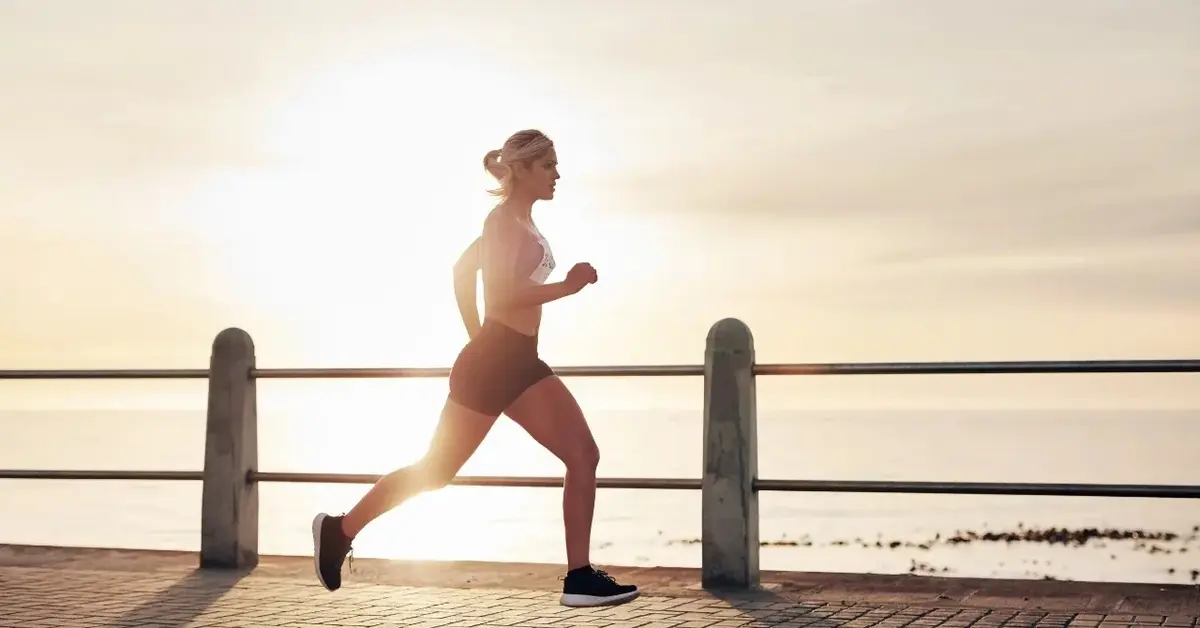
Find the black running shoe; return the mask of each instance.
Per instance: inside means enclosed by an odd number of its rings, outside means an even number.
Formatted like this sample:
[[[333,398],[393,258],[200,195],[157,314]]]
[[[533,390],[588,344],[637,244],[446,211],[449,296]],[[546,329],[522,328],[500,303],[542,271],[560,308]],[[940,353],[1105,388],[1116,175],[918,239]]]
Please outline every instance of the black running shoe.
[[[572,607],[586,607],[619,604],[635,599],[641,593],[636,585],[620,585],[608,574],[589,565],[568,572],[564,580],[563,593],[560,601],[562,605]]]
[[[351,545],[352,539],[347,537],[342,530],[342,516],[332,516],[321,512],[313,520],[312,529],[314,548],[314,567],[319,580],[329,591],[335,591],[341,587],[341,568],[345,559],[352,552]]]

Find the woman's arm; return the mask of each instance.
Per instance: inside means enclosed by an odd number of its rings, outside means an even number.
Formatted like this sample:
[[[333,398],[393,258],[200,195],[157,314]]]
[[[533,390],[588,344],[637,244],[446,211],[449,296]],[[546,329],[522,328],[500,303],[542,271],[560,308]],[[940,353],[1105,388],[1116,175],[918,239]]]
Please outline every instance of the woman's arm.
[[[480,268],[480,238],[476,238],[462,253],[454,266],[454,291],[457,305],[469,338],[473,338],[481,328],[477,300],[477,275]]]

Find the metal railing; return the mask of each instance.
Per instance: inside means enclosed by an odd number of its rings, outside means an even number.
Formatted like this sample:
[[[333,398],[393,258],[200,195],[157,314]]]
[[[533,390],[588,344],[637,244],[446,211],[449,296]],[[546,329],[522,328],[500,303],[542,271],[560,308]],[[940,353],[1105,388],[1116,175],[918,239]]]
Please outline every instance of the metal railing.
[[[825,363],[754,364],[752,370],[755,376],[804,375],[936,375],[949,374],[1075,374],[1098,373],[1167,373],[1200,372],[1200,360],[1175,359],[1171,360],[1105,360],[940,362]],[[251,369],[250,376],[259,379],[362,379],[385,378],[446,378],[450,370],[446,367],[421,368],[293,368]],[[0,370],[0,380],[133,379],[208,379],[209,369],[97,369],[93,370]],[[663,377],[704,376],[704,365],[623,365],[619,366],[575,366],[555,367],[555,374],[564,377]]]
[[[757,493],[763,491],[812,492],[1069,496],[1200,499],[1200,485],[807,480],[757,478],[755,383],[756,376],[1149,373],[1200,373],[1200,360],[1117,360],[756,364],[750,329],[734,318],[715,323],[708,336],[705,365],[576,366],[555,368],[557,375],[571,377],[705,377],[703,478],[598,478],[598,489],[702,490],[704,503],[702,572],[704,586],[752,586],[758,583]],[[209,383],[208,425],[204,471],[169,471],[0,469],[0,479],[203,481],[201,566],[240,567],[257,561],[257,486],[259,482],[373,484],[381,475],[258,471],[256,437],[249,447],[245,437],[257,431],[255,380],[265,379],[445,378],[448,368],[256,368],[252,341],[244,331],[229,328],[216,337],[209,369],[41,370],[0,370],[0,380],[129,379],[207,379]],[[491,487],[562,487],[564,478],[524,476],[457,476],[451,485]]]

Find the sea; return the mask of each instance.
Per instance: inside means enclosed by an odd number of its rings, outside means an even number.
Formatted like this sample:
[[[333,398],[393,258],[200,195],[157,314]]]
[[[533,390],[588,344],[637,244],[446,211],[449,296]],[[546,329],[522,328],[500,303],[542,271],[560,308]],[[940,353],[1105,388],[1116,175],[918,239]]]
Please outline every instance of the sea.
[[[1200,582],[1200,504],[1197,500],[762,492],[759,497],[762,569],[778,570],[1167,583]],[[1181,408],[941,408],[787,409],[759,403],[759,477],[774,479],[902,480],[1200,484],[1200,410]],[[429,440],[441,401],[436,387],[411,395],[398,388],[382,394],[345,393],[320,400],[259,382],[259,467],[264,471],[382,473],[417,460]],[[199,549],[201,488],[198,482],[0,480],[0,543],[185,550]],[[372,523],[356,541],[355,557],[564,563],[560,488],[449,487],[417,497]],[[0,468],[201,470],[205,428],[202,390],[191,407],[159,408],[109,402],[98,408],[18,408],[0,411]],[[592,561],[606,565],[698,567],[701,561],[699,491],[601,489],[596,500]],[[698,396],[694,407],[593,407],[586,411],[601,452],[601,477],[700,477],[703,414]],[[347,511],[368,486],[266,483],[260,486],[260,553],[309,556],[311,519],[317,512]],[[462,474],[477,475],[560,475],[563,466],[503,416]]]

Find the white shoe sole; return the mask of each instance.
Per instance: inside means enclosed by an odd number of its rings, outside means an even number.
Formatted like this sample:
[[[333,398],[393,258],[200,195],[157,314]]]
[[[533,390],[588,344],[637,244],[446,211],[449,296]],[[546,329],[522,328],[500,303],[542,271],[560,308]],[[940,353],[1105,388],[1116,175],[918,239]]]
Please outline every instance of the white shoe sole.
[[[313,557],[314,570],[319,581],[328,590],[333,591],[322,577],[320,568],[321,534],[322,525],[328,515],[324,513],[319,513],[314,519],[312,525],[312,530],[314,550]]]
[[[636,598],[640,595],[640,590],[635,590],[628,593],[612,596],[605,597],[591,596],[579,594],[563,594],[559,602],[564,606],[573,607],[594,607],[621,604],[632,600]]]

